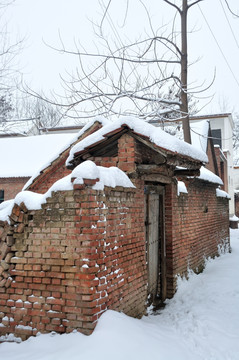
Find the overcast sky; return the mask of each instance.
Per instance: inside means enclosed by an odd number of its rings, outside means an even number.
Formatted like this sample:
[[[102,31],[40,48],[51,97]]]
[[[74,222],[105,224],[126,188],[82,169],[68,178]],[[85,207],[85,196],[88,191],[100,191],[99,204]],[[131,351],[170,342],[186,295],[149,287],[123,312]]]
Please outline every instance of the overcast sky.
[[[108,0],[101,0],[102,4],[97,0],[15,0],[15,4],[8,8],[5,17],[8,21],[8,29],[12,36],[26,37],[24,48],[19,57],[19,66],[24,73],[25,79],[36,90],[45,90],[52,89],[61,91],[59,75],[71,70],[77,63],[72,57],[61,54],[46,46],[44,42],[60,48],[59,32],[66,47],[74,49],[74,43],[79,41],[86,47],[90,49],[98,42],[92,29],[91,21],[100,21],[103,11],[103,6],[108,4]],[[199,58],[198,62],[190,68],[189,79],[192,84],[199,85],[205,81],[205,87],[209,84],[213,78],[214,70],[216,70],[216,78],[212,87],[205,93],[199,94],[204,97],[214,94],[214,98],[206,108],[202,109],[200,113],[211,113],[239,111],[239,103],[238,99],[239,89],[239,19],[230,14],[223,0],[205,0],[193,7],[190,11],[188,16],[189,24],[188,28],[194,30],[189,36],[189,59],[192,63]],[[109,22],[108,18],[104,20],[106,27],[111,35],[116,27],[122,41],[126,35],[134,39],[149,30],[149,25],[142,5],[139,0],[130,0],[125,24],[126,0],[111,0],[109,12],[114,25]],[[144,0],[152,19],[153,24],[156,28],[169,23],[173,17],[173,13],[168,5],[164,4],[162,0]],[[239,0],[227,0],[233,11],[239,14]],[[208,97],[206,101],[201,100],[200,105],[204,105],[209,101]]]

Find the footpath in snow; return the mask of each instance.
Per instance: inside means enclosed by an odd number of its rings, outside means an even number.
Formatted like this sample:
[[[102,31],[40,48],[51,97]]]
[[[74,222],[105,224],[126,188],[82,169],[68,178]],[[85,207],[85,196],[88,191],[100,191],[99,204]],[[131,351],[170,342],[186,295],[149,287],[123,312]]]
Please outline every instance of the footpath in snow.
[[[93,334],[88,337],[76,332],[62,335],[52,334],[37,336],[19,344],[13,343],[1,343],[0,348],[0,360],[95,360],[119,360],[143,360],[152,358],[158,360],[239,360],[239,229],[231,230],[231,241],[232,253],[223,254],[218,258],[208,261],[204,273],[197,275],[191,274],[188,281],[180,279],[178,283],[178,291],[174,298],[169,300],[165,309],[155,315],[150,315],[140,320],[134,319],[113,311],[107,311],[101,318]]]

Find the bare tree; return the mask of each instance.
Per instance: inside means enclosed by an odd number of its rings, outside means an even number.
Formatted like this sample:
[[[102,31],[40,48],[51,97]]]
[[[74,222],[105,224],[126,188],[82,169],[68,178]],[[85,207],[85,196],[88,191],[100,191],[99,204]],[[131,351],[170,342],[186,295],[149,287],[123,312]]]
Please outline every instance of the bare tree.
[[[13,112],[12,98],[12,93],[16,88],[16,79],[19,74],[15,61],[18,54],[21,49],[23,43],[23,39],[11,42],[9,36],[8,28],[7,24],[3,20],[3,16],[6,9],[14,3],[14,0],[1,0],[0,3],[0,122],[4,121],[11,116],[12,111]]]
[[[60,47],[54,49],[62,53],[74,56],[80,61],[74,73],[68,73],[66,78],[62,76],[65,95],[62,99],[42,97],[48,102],[54,104],[60,104],[68,117],[82,118],[86,119],[98,115],[112,116],[121,114],[128,115],[135,115],[148,120],[161,122],[182,120],[185,141],[191,142],[189,123],[189,115],[193,114],[189,104],[194,94],[208,89],[210,85],[204,89],[200,86],[195,90],[188,85],[188,67],[187,22],[189,10],[204,0],[160,0],[176,12],[171,28],[168,24],[158,29],[154,28],[149,11],[142,0],[137,1],[144,7],[147,17],[150,31],[144,35],[133,41],[127,38],[122,39],[119,35],[110,13],[112,0],[105,1],[99,0],[102,8],[102,18],[98,24],[94,24],[98,42],[102,43],[99,51],[89,51],[80,44],[76,44],[74,51],[66,48],[64,42],[60,36]],[[115,41],[104,33],[104,29],[107,20],[115,36]],[[28,89],[28,92],[38,97],[40,95]],[[228,1],[224,0],[230,12],[231,10]],[[126,8],[130,4],[128,0]]]
[[[62,117],[62,115],[58,107],[46,101],[39,97],[26,97],[20,96],[22,97],[16,99],[14,106],[14,119],[21,121],[31,121],[32,125],[34,129],[34,134],[41,134],[43,130],[49,128],[54,127],[58,124]]]
[[[18,89],[18,76],[20,79],[20,73],[17,69],[16,59],[22,46],[24,39],[14,41],[13,43],[10,42],[8,28],[8,24],[3,22],[3,16],[8,6],[13,6],[15,1],[16,0],[0,0],[0,122],[2,126],[1,130],[6,129],[6,133],[10,132],[14,120],[18,121],[22,123],[22,134],[26,136],[24,123],[27,121],[31,123],[31,128],[34,128],[34,134],[42,132],[40,129],[55,126],[61,118],[61,115],[57,107],[45,101],[40,97],[32,97],[28,96]],[[21,125],[18,130],[21,134]]]
[[[2,91],[0,97],[0,124],[5,121],[6,121],[6,119],[10,118],[12,114],[14,109],[12,104],[11,93],[7,90],[8,91],[4,90],[6,91]]]
[[[148,120],[183,120],[184,140],[191,143],[189,123],[188,88],[187,18],[189,9],[203,0],[181,0],[177,1],[161,0],[175,10],[180,19],[180,31],[175,29],[175,20],[169,34],[167,32],[168,28],[154,30],[149,13],[143,2],[140,1],[147,14],[151,34],[134,41],[126,40],[122,41],[120,37],[112,42],[104,33],[104,24],[107,18],[112,26],[112,20],[110,16],[110,10],[111,0],[109,0],[107,7],[101,2],[103,13],[101,21],[96,27],[96,32],[99,41],[103,44],[102,51],[90,52],[78,45],[75,51],[66,49],[62,40],[59,51],[77,56],[79,60],[79,65],[75,72],[66,79],[63,79],[66,96],[64,105],[69,116],[82,117],[91,117],[99,114],[109,116],[121,113],[128,115],[135,115]]]

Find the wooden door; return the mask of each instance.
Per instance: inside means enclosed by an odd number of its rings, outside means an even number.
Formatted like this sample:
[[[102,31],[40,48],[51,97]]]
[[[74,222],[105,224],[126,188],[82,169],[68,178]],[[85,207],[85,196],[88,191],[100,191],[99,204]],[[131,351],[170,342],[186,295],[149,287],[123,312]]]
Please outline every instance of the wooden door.
[[[146,252],[148,271],[148,297],[149,303],[157,304],[164,301],[166,296],[166,288],[165,265],[165,252],[164,229],[164,187],[148,185],[145,188],[145,224],[146,246]]]

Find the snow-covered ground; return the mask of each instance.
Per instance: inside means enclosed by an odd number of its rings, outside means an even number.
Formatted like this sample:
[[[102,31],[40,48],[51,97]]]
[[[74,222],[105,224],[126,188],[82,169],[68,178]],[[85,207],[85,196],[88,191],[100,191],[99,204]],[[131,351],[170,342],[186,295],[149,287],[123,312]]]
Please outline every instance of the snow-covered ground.
[[[127,360],[144,360],[148,359],[167,360],[239,360],[239,230],[231,230],[231,238],[232,254],[223,254],[218,258],[208,261],[205,271],[199,275],[191,274],[188,281],[179,279],[177,293],[174,298],[170,300],[164,310],[156,315],[150,315],[140,320],[128,317],[123,314],[108,310],[101,318],[93,334],[88,337],[76,332],[71,334],[59,335],[54,334],[42,335],[28,340],[19,344],[13,343],[4,343],[0,345],[0,360],[94,360],[122,359]]]

